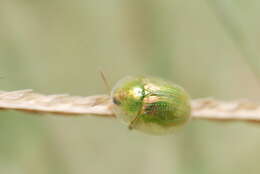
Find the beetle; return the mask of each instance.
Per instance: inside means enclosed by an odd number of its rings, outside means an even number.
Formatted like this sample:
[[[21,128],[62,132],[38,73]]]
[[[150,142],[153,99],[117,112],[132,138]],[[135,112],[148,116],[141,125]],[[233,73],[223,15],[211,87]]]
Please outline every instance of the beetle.
[[[118,118],[128,125],[129,129],[132,130],[133,129],[141,131],[145,133],[156,135],[161,135],[168,134],[174,132],[178,128],[187,123],[190,118],[191,113],[191,109],[190,98],[187,92],[181,87],[169,81],[160,78],[147,76],[128,76],[119,81],[112,90],[111,95],[113,103],[113,109],[117,117]]]

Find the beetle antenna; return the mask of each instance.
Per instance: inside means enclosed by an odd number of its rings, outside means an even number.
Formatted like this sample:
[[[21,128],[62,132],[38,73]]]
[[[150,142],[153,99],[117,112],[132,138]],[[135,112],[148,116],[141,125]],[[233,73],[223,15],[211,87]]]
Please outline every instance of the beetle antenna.
[[[129,130],[132,130],[134,127],[136,122],[139,118],[138,114],[134,119],[134,120],[131,121],[128,127]]]
[[[129,130],[131,130],[135,127],[135,123],[140,119],[140,117],[142,110],[140,109],[137,114],[137,115],[130,123],[128,127]]]
[[[107,89],[108,94],[110,94],[111,90],[111,88],[110,84],[109,84],[107,79],[103,71],[101,70],[99,70],[101,77]]]

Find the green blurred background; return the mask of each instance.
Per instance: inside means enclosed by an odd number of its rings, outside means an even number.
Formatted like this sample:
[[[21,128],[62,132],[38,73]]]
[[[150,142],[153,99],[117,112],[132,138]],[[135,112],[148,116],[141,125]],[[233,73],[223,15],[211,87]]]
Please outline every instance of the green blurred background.
[[[125,75],[150,74],[169,79],[183,86],[195,98],[212,96],[224,100],[244,98],[260,101],[260,73],[259,58],[260,26],[259,19],[260,0],[199,0],[195,1],[167,0],[110,0],[106,1],[94,0],[0,0],[0,74],[5,77],[0,80],[2,90],[33,89],[38,92],[49,94],[66,93],[83,96],[106,93],[106,89],[97,70],[103,69],[112,85]],[[245,123],[220,123],[205,121],[194,121],[174,135],[158,137],[148,136],[128,129],[114,120],[91,117],[63,118],[47,116],[41,117],[28,114],[8,111],[10,112],[1,112],[0,123],[0,174],[84,174],[88,173],[125,174],[174,174],[228,174],[232,173],[241,174],[247,173],[256,174],[260,173],[260,125]]]

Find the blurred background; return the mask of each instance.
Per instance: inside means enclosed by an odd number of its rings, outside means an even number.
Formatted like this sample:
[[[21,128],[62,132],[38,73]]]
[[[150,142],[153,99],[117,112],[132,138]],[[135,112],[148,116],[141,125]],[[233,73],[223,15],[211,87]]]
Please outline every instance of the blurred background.
[[[36,0],[1,0],[0,11],[0,77],[1,90],[33,89],[44,94],[68,93],[74,95],[86,96],[106,93],[106,89],[97,70],[102,69],[106,74],[111,84],[115,84],[118,80],[127,75],[148,74],[171,80],[183,86],[193,98],[206,97],[213,97],[224,100],[233,100],[243,98],[260,101],[260,52],[259,54],[260,30],[259,16],[260,0],[199,0],[195,1],[165,0],[161,1],[153,0],[111,0],[107,1],[91,0]],[[43,117],[10,111],[0,113],[0,174],[84,174],[88,173],[125,174],[174,174],[216,174],[245,173],[258,174],[260,170],[260,125],[244,123],[221,123],[205,121],[194,121],[174,135],[158,137],[145,135],[139,132],[130,131],[123,125],[114,120],[92,117]]]

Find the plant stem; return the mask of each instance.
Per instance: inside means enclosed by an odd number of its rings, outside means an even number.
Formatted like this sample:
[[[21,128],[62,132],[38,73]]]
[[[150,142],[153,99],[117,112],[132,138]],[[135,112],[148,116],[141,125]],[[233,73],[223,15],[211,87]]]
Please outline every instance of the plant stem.
[[[29,112],[33,114],[51,114],[63,116],[71,116],[88,115],[105,117],[110,118],[115,118],[115,114],[114,114],[112,109],[113,105],[111,100],[109,96],[105,95],[101,95],[84,97],[79,96],[59,95],[44,95],[35,93],[31,90],[21,90],[10,92],[0,91],[0,109],[7,110],[17,110],[22,111]],[[260,122],[260,104],[244,100],[232,101],[230,102],[220,101],[208,98],[209,99],[195,99],[191,101],[192,109],[192,118],[195,119],[207,120],[220,121],[243,121]]]

